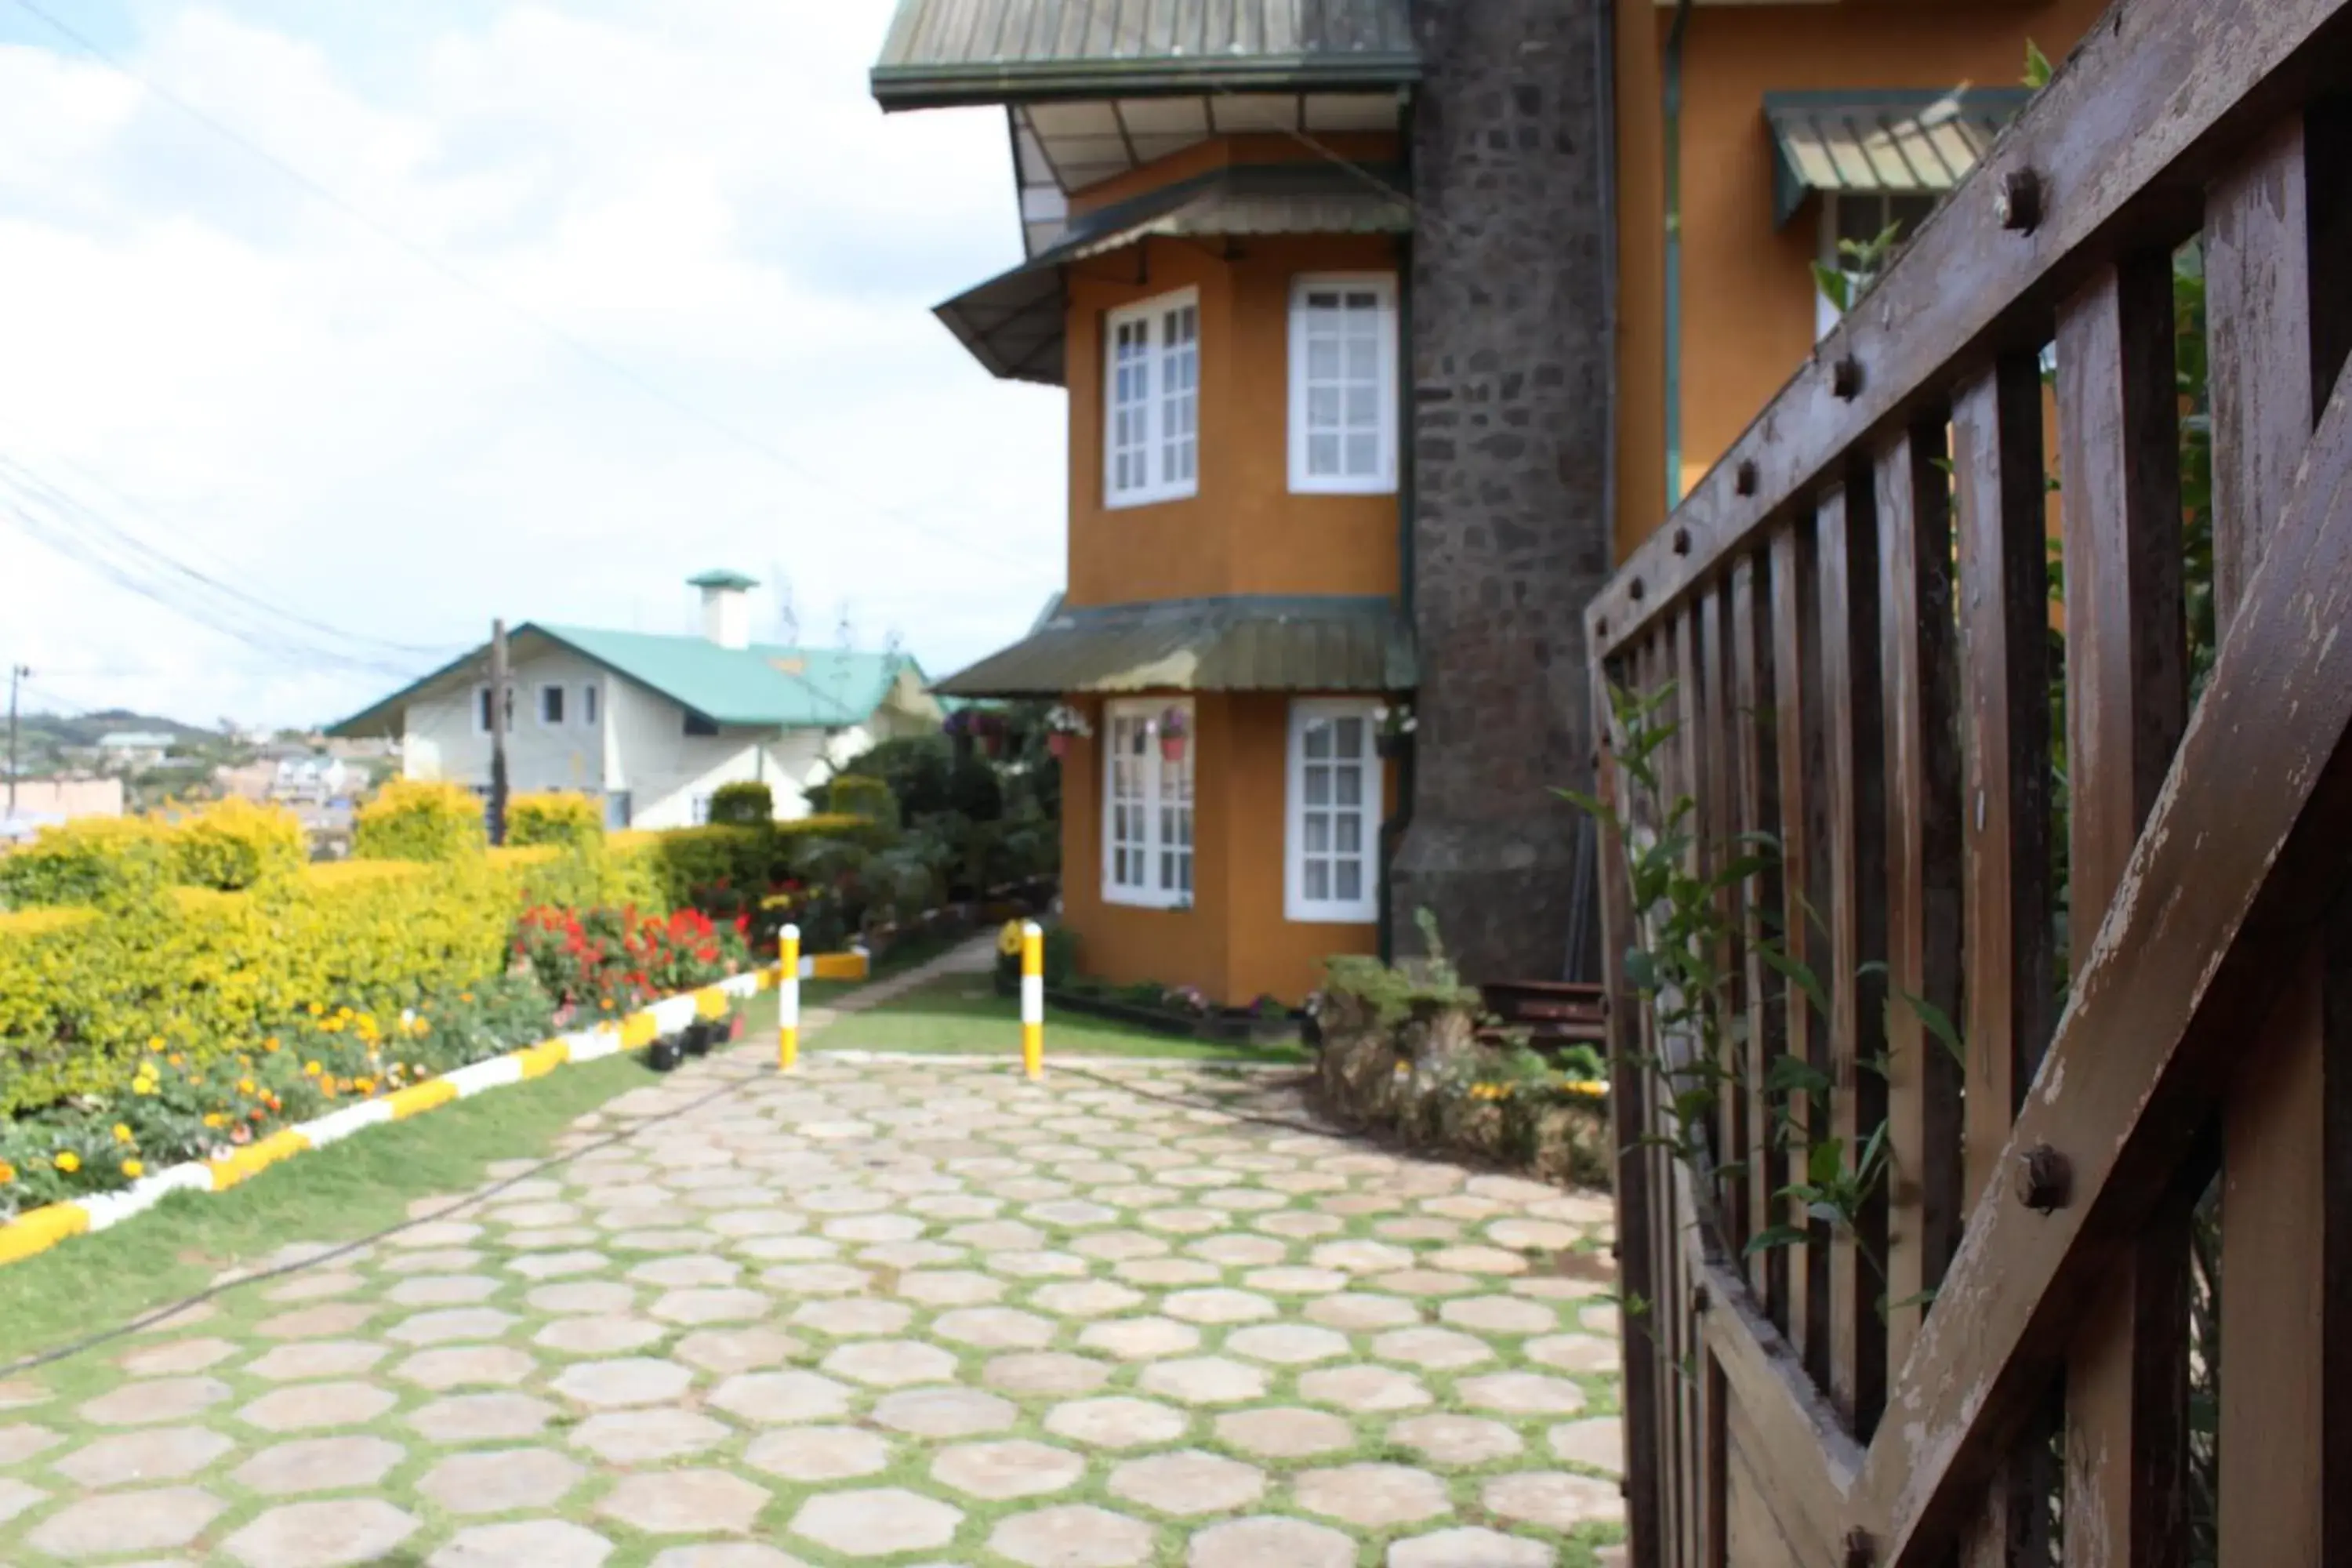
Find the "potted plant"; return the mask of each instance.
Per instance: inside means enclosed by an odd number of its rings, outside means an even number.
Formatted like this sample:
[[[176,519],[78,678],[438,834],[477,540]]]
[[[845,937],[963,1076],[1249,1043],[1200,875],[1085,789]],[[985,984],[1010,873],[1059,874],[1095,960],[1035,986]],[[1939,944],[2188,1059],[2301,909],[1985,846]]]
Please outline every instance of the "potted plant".
[[[1382,758],[1393,758],[1402,754],[1408,747],[1417,725],[1416,714],[1409,704],[1399,703],[1379,707],[1373,713],[1376,751]]]
[[[648,1065],[656,1072],[667,1073],[678,1067],[682,1055],[678,1037],[658,1037],[650,1045],[647,1057]]]
[[[1091,731],[1083,714],[1076,709],[1063,704],[1055,704],[1045,716],[1047,750],[1057,760],[1066,755],[1074,739],[1090,735]]]
[[[1154,725],[1163,760],[1171,763],[1180,763],[1184,759],[1186,741],[1189,737],[1189,716],[1182,708],[1171,705],[1162,712]]]

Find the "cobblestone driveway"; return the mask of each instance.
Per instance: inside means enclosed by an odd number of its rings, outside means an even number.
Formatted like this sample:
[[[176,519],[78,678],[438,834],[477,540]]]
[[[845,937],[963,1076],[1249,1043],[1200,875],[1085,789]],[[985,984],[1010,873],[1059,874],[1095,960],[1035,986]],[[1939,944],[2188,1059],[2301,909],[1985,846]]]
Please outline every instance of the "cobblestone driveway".
[[[1037,1088],[998,1067],[812,1058],[788,1081],[750,1051],[691,1066],[585,1120],[572,1148],[635,1122],[642,1131],[347,1258],[236,1288],[176,1322],[0,1389],[0,1563],[232,1563],[265,1568],[384,1562],[446,1568],[760,1568],[872,1561],[1099,1568],[1171,1563],[1193,1568],[1516,1568],[1616,1561],[1593,1543],[1618,1539],[1615,1313],[1607,1304],[1605,1201],[1383,1153],[1316,1128],[1287,1078],[1145,1064],[1066,1068]],[[647,1124],[723,1085],[714,1102]]]

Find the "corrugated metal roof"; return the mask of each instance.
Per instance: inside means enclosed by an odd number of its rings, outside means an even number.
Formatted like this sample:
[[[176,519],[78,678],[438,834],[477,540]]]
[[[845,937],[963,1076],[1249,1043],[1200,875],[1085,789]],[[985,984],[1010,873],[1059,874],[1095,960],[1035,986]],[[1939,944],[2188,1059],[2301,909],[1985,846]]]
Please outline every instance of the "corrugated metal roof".
[[[1025,638],[938,684],[939,692],[968,697],[1116,693],[1151,689],[1213,690],[1399,691],[1418,683],[1411,634],[1391,600],[1384,596],[1236,596],[1060,609]]]
[[[1412,205],[1389,172],[1317,162],[1231,167],[1215,171],[1113,205],[1076,220],[1063,239],[1020,266],[940,306],[936,312],[982,364],[1001,377],[1059,385],[1064,383],[1065,303],[1061,268],[1069,262],[1115,250],[1152,236],[1192,237],[1283,234],[1408,233],[1412,226]]]
[[[1970,88],[1958,89],[1775,92],[1765,94],[1764,111],[1774,138],[1776,223],[1786,224],[1811,191],[1930,195],[1949,190],[1979,161],[2003,127],[2032,96],[2030,89]]]
[[[886,110],[1045,99],[1225,89],[1293,89],[1405,85],[1420,79],[1420,64],[1410,27],[1409,0],[901,0],[871,79],[874,95]]]
[[[720,725],[768,728],[833,727],[864,722],[884,700],[903,669],[921,670],[905,655],[755,644],[741,649],[728,649],[700,637],[656,635],[526,622],[510,633],[510,649],[519,663],[536,646],[567,647]],[[332,736],[399,734],[405,705],[425,694],[480,680],[486,666],[486,649],[476,649],[328,730]]]

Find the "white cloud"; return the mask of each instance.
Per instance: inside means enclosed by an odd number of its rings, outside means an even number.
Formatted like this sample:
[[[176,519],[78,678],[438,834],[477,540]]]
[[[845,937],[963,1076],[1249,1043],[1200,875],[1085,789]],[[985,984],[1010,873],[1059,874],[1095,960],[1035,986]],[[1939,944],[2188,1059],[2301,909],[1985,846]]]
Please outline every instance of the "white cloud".
[[[472,639],[493,616],[677,629],[688,574],[715,563],[791,573],[805,636],[826,639],[844,600],[869,645],[894,626],[935,671],[1019,634],[1062,575],[1064,407],[1058,395],[991,382],[929,316],[928,306],[1018,255],[1002,120],[990,110],[882,118],[865,94],[889,0],[668,0],[663,5],[503,3],[436,23],[427,5],[396,53],[374,35],[285,32],[308,8],[158,0],[127,60],[477,285],[469,288],[107,68],[68,48],[0,47],[0,456],[34,468],[115,521],[271,601],[348,629],[351,650]],[[82,702],[293,722],[335,717],[382,693],[394,679],[254,650],[185,623],[9,530],[0,509],[0,656],[58,672],[41,683]]]

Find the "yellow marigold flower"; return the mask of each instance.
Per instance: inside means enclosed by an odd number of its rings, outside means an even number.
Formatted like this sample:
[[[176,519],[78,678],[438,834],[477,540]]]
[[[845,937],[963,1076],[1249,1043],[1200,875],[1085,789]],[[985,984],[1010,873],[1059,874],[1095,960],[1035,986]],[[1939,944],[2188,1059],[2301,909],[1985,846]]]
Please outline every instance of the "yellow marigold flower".
[[[248,1077],[239,1079],[236,1087],[241,1094],[251,1096],[257,1092],[257,1087],[254,1079]]]
[[[262,1046],[267,1054],[276,1054],[280,1048],[280,1043],[278,1037],[273,1036],[266,1038]]]
[[[203,1120],[207,1128],[217,1129],[225,1124],[226,1118],[219,1112],[206,1113]]]
[[[165,1047],[165,1043],[162,1036],[153,1036],[148,1043],[148,1047],[151,1052],[156,1054],[162,1054]]]
[[[320,1077],[323,1071],[322,1065],[315,1058],[306,1063],[303,1070],[306,1076]]]
[[[352,1089],[362,1094],[371,1094],[374,1091],[375,1084],[373,1079],[362,1078],[352,1080]]]
[[[54,1163],[57,1169],[67,1173],[72,1173],[79,1169],[80,1162],[79,1157],[73,1151],[61,1151],[54,1157]]]
[[[310,1016],[315,1017],[323,1016],[326,1010],[323,1004],[314,1001],[309,1005],[308,1010]]]
[[[609,997],[600,1000],[600,1006],[603,1010],[611,1011],[614,1005]]]
[[[129,1143],[133,1142],[133,1133],[128,1124],[117,1123],[112,1128],[112,1135],[119,1143]]]
[[[13,1165],[4,1160],[0,1160],[0,1185],[16,1181],[17,1173]]]
[[[174,1068],[179,1068],[184,1066],[184,1058],[180,1054],[175,1052],[169,1055],[166,1058],[167,1064]]]
[[[133,1089],[134,1094],[142,1097],[151,1097],[158,1093],[158,1088],[153,1079],[142,1079],[134,1080]]]
[[[120,1168],[122,1175],[127,1179],[136,1180],[143,1174],[143,1164],[139,1159],[133,1158],[122,1161]]]

